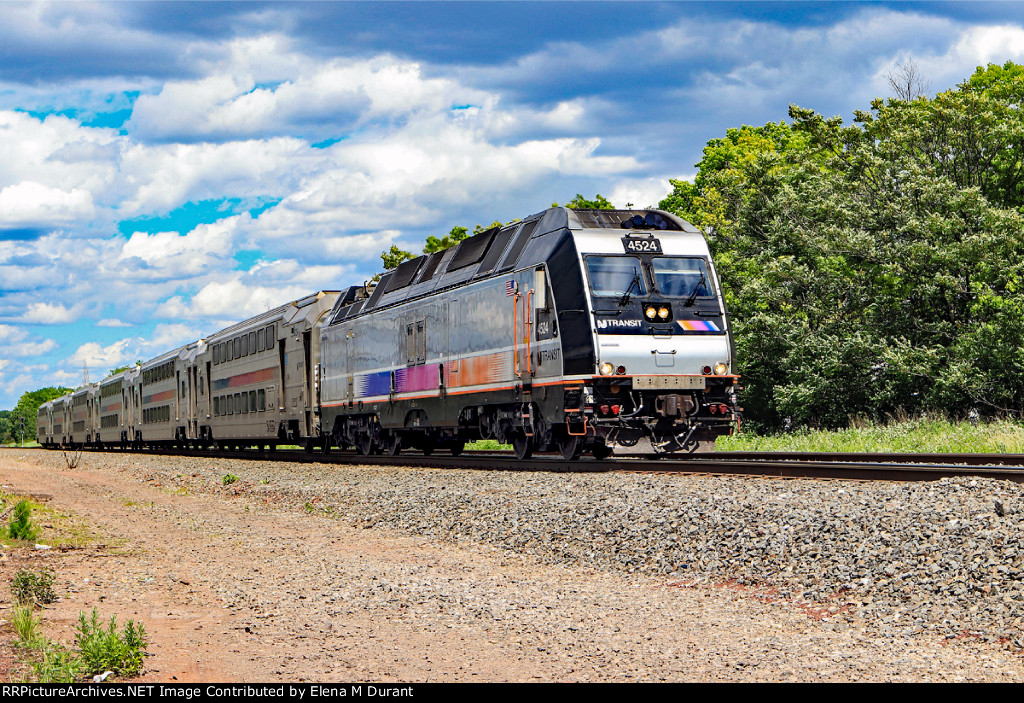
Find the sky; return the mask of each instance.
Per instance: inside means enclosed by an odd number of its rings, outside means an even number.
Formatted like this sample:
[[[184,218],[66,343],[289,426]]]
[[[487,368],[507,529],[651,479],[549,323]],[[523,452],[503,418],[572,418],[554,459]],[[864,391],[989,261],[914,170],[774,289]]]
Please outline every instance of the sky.
[[[1024,62],[1024,5],[1016,3],[816,2],[339,2],[119,2],[1,3],[0,8],[0,410],[13,408],[21,394],[41,387],[99,381],[113,367],[152,357],[315,290],[335,290],[361,283],[380,270],[380,253],[392,245],[419,252],[427,235],[524,217],[556,203],[601,193],[619,207],[656,205],[670,191],[669,178],[693,179],[704,145],[734,127],[784,121],[791,103],[850,121],[854,111],[892,94],[887,75],[912,59],[934,93],[954,86],[986,63]]]

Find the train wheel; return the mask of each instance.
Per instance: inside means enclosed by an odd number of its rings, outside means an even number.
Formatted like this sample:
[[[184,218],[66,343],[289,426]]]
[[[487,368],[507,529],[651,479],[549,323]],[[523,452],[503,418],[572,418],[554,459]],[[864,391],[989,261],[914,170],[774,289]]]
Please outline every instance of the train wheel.
[[[401,451],[402,446],[401,441],[401,435],[397,432],[389,432],[384,440],[383,448],[389,456],[397,456]]]
[[[355,447],[358,454],[366,456],[370,455],[373,450],[373,442],[368,432],[361,432],[356,436]]]
[[[595,459],[602,460],[607,458],[612,455],[613,451],[609,446],[602,442],[593,444],[590,449],[591,453]]]
[[[462,441],[457,441],[452,443],[449,448],[452,456],[459,456],[464,452],[466,442]]]
[[[566,435],[557,439],[558,449],[565,460],[570,461],[579,459],[581,455],[583,447],[582,437],[578,436]]]
[[[521,460],[527,459],[531,457],[534,449],[533,438],[526,435],[523,430],[516,430],[511,437],[513,447],[516,457]]]
[[[332,436],[325,436],[323,440],[323,444],[321,448],[321,453],[324,455],[328,455],[331,453],[332,443]]]

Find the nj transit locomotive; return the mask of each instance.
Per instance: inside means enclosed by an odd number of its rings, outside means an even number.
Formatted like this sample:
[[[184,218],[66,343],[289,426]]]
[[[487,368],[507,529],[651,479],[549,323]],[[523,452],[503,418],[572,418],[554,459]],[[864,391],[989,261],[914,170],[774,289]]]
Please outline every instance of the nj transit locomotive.
[[[314,294],[154,360],[122,379],[125,405],[136,411],[118,420],[124,439],[137,445],[170,442],[200,445],[260,446],[294,442],[325,451],[352,446],[360,453],[448,450],[458,455],[468,441],[487,437],[511,443],[519,459],[538,451],[558,451],[568,460],[587,452],[599,458],[647,438],[656,451],[691,451],[734,429],[738,415],[732,347],[723,299],[704,238],[694,226],[666,212],[552,208],[524,220],[478,234],[449,249],[413,259],[384,274],[376,285]],[[107,443],[103,426],[87,432],[85,441],[56,429],[74,423],[75,397],[69,396],[40,409],[40,442]],[[92,392],[97,403],[105,380]]]

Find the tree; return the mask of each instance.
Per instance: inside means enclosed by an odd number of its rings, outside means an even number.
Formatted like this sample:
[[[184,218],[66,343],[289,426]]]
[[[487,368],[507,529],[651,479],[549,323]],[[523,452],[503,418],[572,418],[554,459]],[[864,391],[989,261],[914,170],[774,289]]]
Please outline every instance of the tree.
[[[1024,68],[1008,64],[980,69],[960,86],[929,98],[874,100],[867,111],[857,111],[851,126],[800,107],[790,107],[791,122],[728,130],[724,138],[709,141],[693,182],[671,180],[674,192],[660,205],[705,228],[728,301],[737,350],[737,368],[744,376],[746,415],[755,427],[779,428],[787,418],[798,425],[842,426],[850,415],[884,416],[897,411],[939,410],[949,414],[1018,412],[1024,404],[1024,227]]]
[[[924,79],[916,62],[912,59],[907,59],[906,61],[898,65],[887,73],[887,79],[897,99],[908,102],[924,96],[930,89],[930,83]]]
[[[467,227],[455,226],[450,230],[448,234],[441,238],[433,236],[428,236],[426,243],[423,249],[423,254],[428,254],[443,250],[451,247],[469,236]]]
[[[131,364],[117,367],[109,371],[107,377],[112,376],[122,372],[133,369],[136,367],[141,365],[141,360],[137,360],[134,364]]]
[[[404,250],[399,249],[396,245],[392,245],[390,250],[381,253],[381,257],[383,264],[384,270],[390,270],[395,268],[403,262],[417,257],[416,255]]]
[[[565,204],[564,207],[575,209],[616,209],[611,202],[598,193],[593,200],[587,200],[581,194],[577,194],[573,199]],[[552,207],[559,207],[558,203],[552,203]]]

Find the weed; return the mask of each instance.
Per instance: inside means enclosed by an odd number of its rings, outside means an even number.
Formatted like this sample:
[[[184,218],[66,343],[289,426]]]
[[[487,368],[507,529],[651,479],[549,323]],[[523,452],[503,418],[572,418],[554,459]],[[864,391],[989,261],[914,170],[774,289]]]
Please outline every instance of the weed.
[[[35,540],[38,535],[38,529],[31,523],[31,509],[28,500],[22,500],[15,506],[14,515],[10,522],[8,530],[8,536],[13,539],[25,540],[28,541]]]
[[[25,605],[12,608],[12,624],[18,637],[17,645],[26,648],[38,648],[46,643],[39,631],[40,619],[36,614],[33,605]]]
[[[73,449],[69,452],[67,449],[62,449],[63,458],[68,469],[75,469],[79,466],[82,456],[82,449]]]
[[[112,616],[106,628],[100,623],[98,611],[95,607],[89,620],[84,612],[80,612],[78,630],[75,636],[76,646],[79,650],[85,674],[92,675],[102,673],[109,670],[120,676],[132,677],[140,673],[146,644],[144,627],[141,623],[136,626],[133,620],[129,619],[119,634],[117,630],[116,615]]]
[[[46,568],[37,573],[27,569],[22,569],[16,573],[11,583],[11,591],[15,603],[19,605],[28,605],[32,604],[41,605],[52,603],[57,599],[53,589],[54,577],[53,572]]]
[[[51,643],[42,650],[42,660],[33,664],[33,670],[39,683],[73,683],[81,676],[82,662],[77,653],[58,643]]]
[[[224,475],[222,481],[224,486],[230,485],[238,481],[239,477],[230,473]]]
[[[307,501],[305,504],[305,509],[307,513],[311,513],[314,509],[314,508],[313,504]]]

